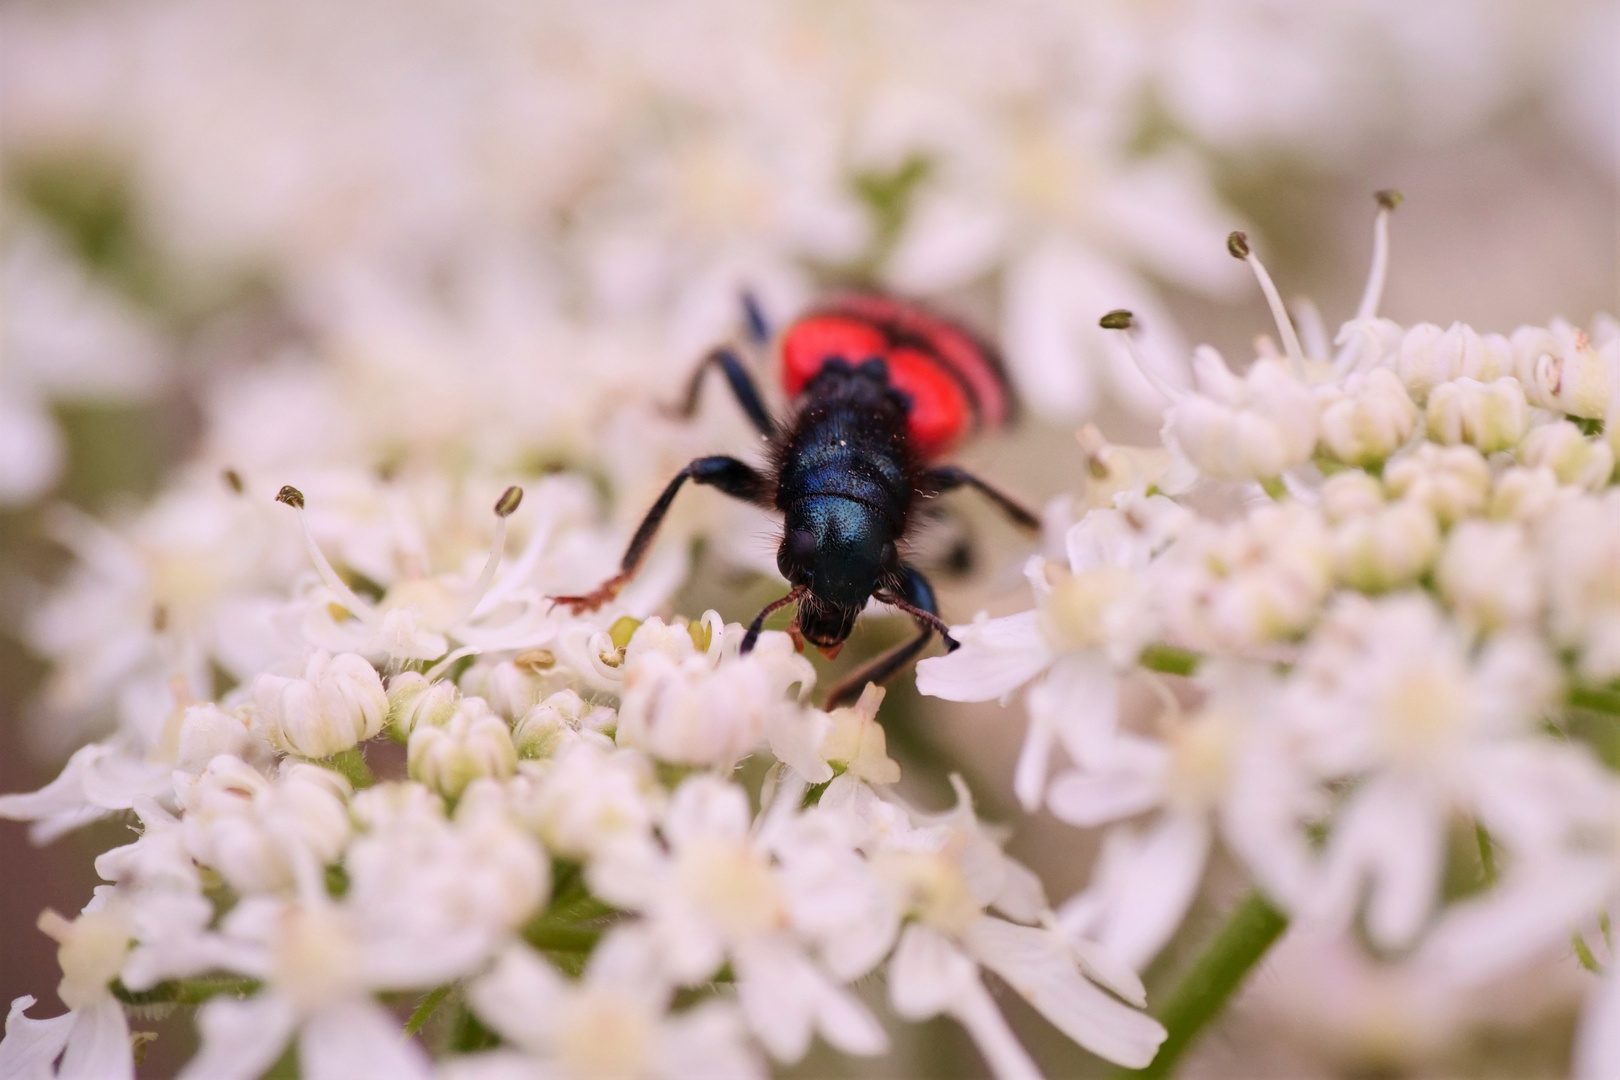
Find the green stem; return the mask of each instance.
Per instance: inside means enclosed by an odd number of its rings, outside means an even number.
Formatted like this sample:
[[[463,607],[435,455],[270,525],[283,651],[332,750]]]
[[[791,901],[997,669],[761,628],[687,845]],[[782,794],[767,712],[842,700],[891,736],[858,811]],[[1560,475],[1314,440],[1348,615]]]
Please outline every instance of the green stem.
[[[1218,1015],[1259,960],[1286,929],[1287,917],[1256,891],[1244,898],[1156,1013],[1169,1032],[1154,1061],[1142,1070],[1121,1070],[1115,1077],[1136,1080],[1168,1077],[1183,1054],[1191,1047],[1205,1027]]]
[[[142,991],[129,990],[119,981],[114,981],[110,988],[115,998],[127,1005],[179,1004],[184,1005],[199,1004],[217,996],[228,995],[240,998],[257,992],[262,985],[258,980],[232,977],[164,981]]]
[[[453,986],[448,984],[434,989],[424,996],[409,1018],[405,1029],[407,1034],[413,1035],[419,1032],[453,990]]]
[[[1569,691],[1569,703],[1575,706],[1612,715],[1620,715],[1620,690],[1576,687]]]
[[[575,926],[557,925],[538,922],[532,924],[524,930],[524,938],[534,947],[543,951],[588,953],[593,949],[602,936],[601,930]]]

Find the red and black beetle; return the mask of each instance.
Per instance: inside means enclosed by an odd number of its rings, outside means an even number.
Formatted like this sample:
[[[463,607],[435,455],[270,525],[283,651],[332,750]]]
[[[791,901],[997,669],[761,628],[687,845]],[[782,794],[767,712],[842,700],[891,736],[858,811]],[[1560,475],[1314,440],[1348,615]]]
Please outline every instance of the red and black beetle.
[[[870,292],[837,295],[791,324],[781,337],[782,380],[795,405],[790,423],[775,423],[744,364],[730,347],[710,352],[691,379],[681,413],[695,412],[704,375],[711,366],[720,368],[741,407],[772,447],[771,465],[764,472],[727,455],[698,458],[676,475],[644,518],[623,556],[620,572],[589,594],[556,598],[577,614],[609,602],[636,571],[680,487],[688,479],[783,514],[786,522],[776,561],[793,588],[755,617],[741,646],[750,651],[769,613],[792,602],[798,607],[790,632],[833,656],[850,634],[857,618],[871,597],[905,611],[920,624],[920,635],[872,662],[832,690],[828,707],[852,699],[868,681],[883,681],[923,649],[932,633],[939,631],[949,650],[958,647],[938,613],[933,587],[899,552],[918,501],[964,486],[977,488],[1018,524],[1032,530],[1040,524],[1031,512],[961,468],[934,463],[972,432],[1007,423],[1013,404],[999,359],[989,347],[958,325],[917,305]],[[753,302],[745,301],[751,334],[762,343],[769,335]]]

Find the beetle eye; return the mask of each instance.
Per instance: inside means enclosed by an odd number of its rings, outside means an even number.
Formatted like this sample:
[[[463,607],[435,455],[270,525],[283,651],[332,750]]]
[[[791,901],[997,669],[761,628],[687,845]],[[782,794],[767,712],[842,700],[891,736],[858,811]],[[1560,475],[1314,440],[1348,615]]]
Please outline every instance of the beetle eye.
[[[810,531],[802,529],[796,529],[788,532],[785,539],[785,549],[788,556],[793,562],[801,565],[808,564],[813,558],[816,552],[816,542],[814,536]]]

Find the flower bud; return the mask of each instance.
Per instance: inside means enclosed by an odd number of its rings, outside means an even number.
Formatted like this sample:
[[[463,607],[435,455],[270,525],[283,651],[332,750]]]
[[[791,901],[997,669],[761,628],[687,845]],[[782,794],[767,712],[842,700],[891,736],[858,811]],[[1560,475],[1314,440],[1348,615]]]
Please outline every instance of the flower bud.
[[[378,673],[364,657],[351,653],[334,656],[320,651],[311,658],[302,679],[260,674],[253,683],[253,699],[272,744],[286,752],[309,758],[324,758],[348,749],[378,733],[390,707]]]
[[[1165,433],[1200,471],[1211,478],[1239,480],[1268,479],[1309,460],[1318,438],[1318,407],[1314,394],[1281,363],[1267,359],[1257,360],[1240,379],[1231,373],[1213,350],[1201,349],[1194,356],[1195,374],[1201,393],[1184,398],[1168,409]]]
[[[582,729],[597,731],[611,728],[616,716],[612,709],[590,706],[573,690],[563,690],[551,695],[524,714],[513,729],[513,740],[520,756],[527,758],[544,758],[554,754],[562,740],[578,734]]]
[[[1550,328],[1522,327],[1512,335],[1515,370],[1531,402],[1537,406],[1585,418],[1600,418],[1604,415],[1613,396],[1620,391],[1620,346],[1610,342],[1600,353],[1585,333],[1558,319]]]
[[[1410,499],[1429,507],[1444,528],[1483,509],[1491,481],[1490,469],[1482,455],[1471,446],[1442,447],[1431,443],[1423,443],[1387,466],[1384,476],[1386,490],[1395,497]]]
[[[1246,518],[1224,525],[1209,523],[1189,531],[1157,565],[1156,588],[1161,594],[1168,634],[1196,648],[1231,649],[1294,637],[1313,623],[1333,585],[1333,555],[1330,535],[1318,511],[1293,503],[1263,505]]]
[[[1380,592],[1406,585],[1416,580],[1431,564],[1440,548],[1440,531],[1433,512],[1420,503],[1404,500],[1344,522],[1336,528],[1333,537],[1335,567],[1338,578],[1352,588],[1367,592]]]
[[[525,763],[515,786],[515,812],[540,838],[546,850],[560,857],[584,860],[612,847],[648,838],[664,797],[648,757],[636,751],[613,749],[583,740],[562,746],[556,756],[542,763]]]
[[[1436,578],[1441,594],[1467,624],[1479,631],[1488,632],[1527,621],[1536,615],[1540,600],[1537,567],[1523,529],[1516,524],[1478,520],[1471,520],[1460,523],[1449,536],[1437,567]]]
[[[514,720],[523,715],[550,694],[568,687],[578,679],[571,668],[557,663],[555,655],[551,650],[537,648],[524,651],[512,659],[495,662],[480,661],[471,666],[457,681],[466,692],[484,698],[498,715]]]
[[[1321,442],[1324,450],[1333,457],[1349,464],[1367,466],[1382,462],[1403,445],[1415,429],[1419,411],[1398,378],[1386,368],[1376,368],[1363,374],[1352,375],[1341,390],[1332,391],[1321,416]]]
[[[1566,489],[1561,488],[1556,475],[1546,466],[1532,468],[1513,466],[1504,470],[1494,481],[1487,512],[1491,518],[1528,521],[1538,518],[1555,507]]]
[[[1607,442],[1588,440],[1572,422],[1559,421],[1533,429],[1519,448],[1520,461],[1529,466],[1545,466],[1551,469],[1561,483],[1597,492],[1607,486],[1614,471],[1615,455]]]
[[[179,727],[175,765],[178,769],[195,774],[201,772],[213,758],[222,754],[247,759],[254,756],[255,738],[244,720],[212,703],[187,706],[182,716]],[[265,749],[261,740],[257,748]]]
[[[1450,445],[1467,442],[1487,454],[1514,447],[1529,429],[1529,408],[1523,389],[1515,378],[1501,378],[1487,385],[1466,376],[1439,385],[1430,392],[1426,411],[1427,429],[1430,438],[1437,442]]]
[[[1329,521],[1336,523],[1377,511],[1386,502],[1383,487],[1377,478],[1357,469],[1344,471],[1330,476],[1323,485],[1321,493],[1321,506]]]
[[[334,861],[346,845],[351,831],[347,800],[351,788],[342,777],[325,768],[302,762],[287,763],[278,779],[270,781],[238,758],[216,756],[196,779],[178,788],[185,848],[199,863],[215,868],[232,888],[243,894],[270,892],[290,887],[294,881],[292,849],[301,848],[320,866]]]
[[[461,698],[456,685],[448,680],[429,681],[422,673],[407,671],[393,676],[389,682],[387,693],[388,709],[387,720],[396,737],[402,740],[421,726],[441,726],[448,722]]]
[[[640,747],[660,760],[689,765],[728,767],[756,750],[765,733],[766,720],[794,683],[806,689],[815,679],[813,666],[796,652],[786,633],[763,633],[750,655],[731,657],[716,665],[688,641],[686,659],[677,659],[662,649],[628,650],[624,691],[620,701],[616,739],[620,745]]]
[[[515,769],[518,756],[507,724],[479,697],[464,698],[449,720],[442,726],[420,726],[413,730],[408,743],[407,770],[409,775],[451,799],[456,798],[471,780],[484,776],[509,777]]]
[[[1396,357],[1396,371],[1413,398],[1422,403],[1433,388],[1442,383],[1465,376],[1485,383],[1513,373],[1512,350],[1507,340],[1498,334],[1481,335],[1464,324],[1455,323],[1444,331],[1432,324],[1419,324],[1410,328],[1402,338]]]
[[[1377,367],[1386,367],[1393,362],[1405,333],[1402,327],[1391,320],[1377,317],[1353,319],[1343,324],[1335,340],[1343,370],[1362,371]]]

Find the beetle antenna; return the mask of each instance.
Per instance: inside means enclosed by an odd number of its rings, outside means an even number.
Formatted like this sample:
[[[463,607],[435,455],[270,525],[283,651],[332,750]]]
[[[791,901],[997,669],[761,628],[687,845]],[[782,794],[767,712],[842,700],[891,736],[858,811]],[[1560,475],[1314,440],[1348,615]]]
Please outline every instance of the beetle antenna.
[[[1273,281],[1261,262],[1252,252],[1246,234],[1241,231],[1234,231],[1229,235],[1227,245],[1229,253],[1235,258],[1248,264],[1255,276],[1271,310],[1293,372],[1297,376],[1303,376],[1304,357],[1297,333]]]
[[[948,652],[952,652],[961,646],[959,642],[951,636],[948,625],[936,614],[915,606],[895,594],[886,592],[874,593],[875,598],[903,611],[930,629],[940,633]]]
[[[784,596],[770,603],[758,613],[750,625],[740,646],[740,654],[746,655],[752,651],[762,630],[764,622],[773,613],[783,607],[797,602],[806,590],[804,585],[796,585]]]
[[[1403,198],[1400,192],[1391,189],[1378,191],[1375,197],[1379,207],[1374,224],[1375,238],[1373,258],[1366,286],[1357,311],[1356,319],[1367,319],[1375,317],[1380,304],[1387,276],[1390,249],[1389,230],[1389,220],[1393,211],[1399,206]]]

